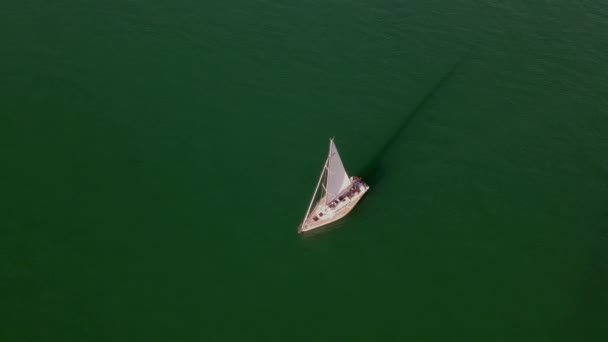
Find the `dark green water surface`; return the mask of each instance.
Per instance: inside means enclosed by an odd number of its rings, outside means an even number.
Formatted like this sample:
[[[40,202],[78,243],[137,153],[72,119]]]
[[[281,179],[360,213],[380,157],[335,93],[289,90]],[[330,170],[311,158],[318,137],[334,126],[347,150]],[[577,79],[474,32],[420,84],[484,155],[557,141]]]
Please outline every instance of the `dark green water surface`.
[[[498,1],[452,0],[178,1],[10,1],[0,6],[0,341],[608,341],[608,2],[596,0]],[[329,137],[334,135],[347,169],[370,183],[371,191],[348,217],[315,235],[301,236],[296,233],[324,161]]]

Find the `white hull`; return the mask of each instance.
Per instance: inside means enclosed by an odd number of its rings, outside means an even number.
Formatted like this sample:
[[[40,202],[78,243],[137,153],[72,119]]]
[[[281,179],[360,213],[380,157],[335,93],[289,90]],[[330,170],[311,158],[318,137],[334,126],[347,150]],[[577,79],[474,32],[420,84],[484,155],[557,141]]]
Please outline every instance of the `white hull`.
[[[326,205],[326,198],[324,195],[318,202],[302,224],[298,229],[298,232],[301,233],[312,230],[336,221],[347,215],[356,205],[363,196],[368,190],[370,186],[359,180],[356,187],[355,184],[355,180],[351,177],[351,186],[345,191],[334,201]]]

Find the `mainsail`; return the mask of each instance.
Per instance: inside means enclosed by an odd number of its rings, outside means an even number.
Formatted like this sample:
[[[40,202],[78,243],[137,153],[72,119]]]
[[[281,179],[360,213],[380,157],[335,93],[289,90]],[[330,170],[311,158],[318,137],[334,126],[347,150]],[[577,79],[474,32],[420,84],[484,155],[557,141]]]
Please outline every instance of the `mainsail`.
[[[325,189],[327,194],[326,199],[326,205],[338,197],[338,195],[350,185],[350,181],[333,140],[331,139],[328,159],[326,183]]]

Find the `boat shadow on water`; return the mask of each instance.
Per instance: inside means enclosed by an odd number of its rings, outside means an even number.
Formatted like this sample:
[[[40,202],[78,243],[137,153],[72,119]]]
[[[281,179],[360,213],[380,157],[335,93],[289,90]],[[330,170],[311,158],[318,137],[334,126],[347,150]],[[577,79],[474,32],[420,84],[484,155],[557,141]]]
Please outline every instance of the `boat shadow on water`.
[[[456,62],[433,86],[426,94],[416,105],[405,118],[404,120],[373,156],[371,160],[363,169],[361,173],[363,179],[372,187],[376,185],[382,177],[382,164],[381,162],[384,156],[390,148],[401,135],[402,133],[418,115],[426,105],[447,81],[452,77],[455,72],[468,57],[471,52],[470,48],[463,56],[459,58]]]

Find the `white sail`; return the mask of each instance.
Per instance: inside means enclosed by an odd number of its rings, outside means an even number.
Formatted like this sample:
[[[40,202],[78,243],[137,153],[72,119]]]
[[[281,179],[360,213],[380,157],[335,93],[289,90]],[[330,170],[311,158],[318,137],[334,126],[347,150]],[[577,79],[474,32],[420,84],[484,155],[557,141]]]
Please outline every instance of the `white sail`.
[[[326,185],[325,188],[327,194],[326,199],[326,203],[330,203],[339,196],[338,195],[350,185],[350,181],[333,140],[331,139],[328,159]]]

